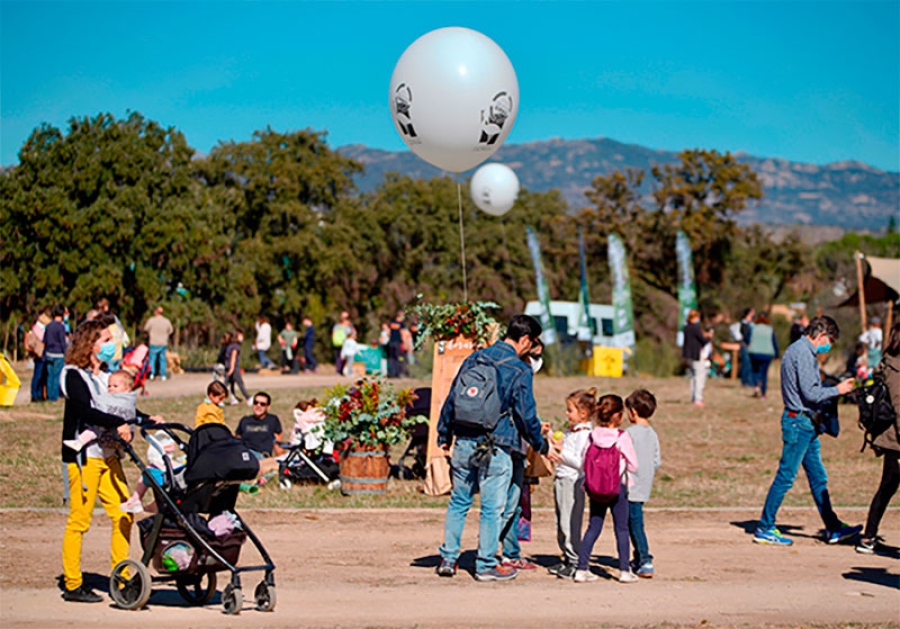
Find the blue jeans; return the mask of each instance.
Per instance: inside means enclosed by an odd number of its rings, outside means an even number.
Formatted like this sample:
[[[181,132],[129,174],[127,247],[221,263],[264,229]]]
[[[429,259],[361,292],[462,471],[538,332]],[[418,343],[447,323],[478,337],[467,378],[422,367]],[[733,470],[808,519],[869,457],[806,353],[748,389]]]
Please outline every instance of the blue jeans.
[[[151,370],[151,375],[156,376],[167,377],[166,346],[150,345],[149,348],[149,358]],[[159,363],[159,370],[157,370],[157,360]]]
[[[754,386],[758,387],[762,395],[765,396],[767,391],[767,376],[770,365],[773,359],[772,356],[756,354],[750,354],[750,358],[752,366]]]
[[[521,454],[511,454],[512,464],[512,474],[506,500],[506,505],[501,519],[502,525],[500,541],[502,545],[502,553],[505,558],[512,559],[521,559],[521,548],[518,537],[517,523],[521,515],[521,498],[524,481],[525,459]]]
[[[60,375],[64,365],[64,356],[53,356],[45,355],[44,362],[46,366],[47,380],[47,400],[53,402],[59,398],[60,392]]]
[[[451,460],[451,471],[453,486],[445,521],[444,541],[439,550],[442,559],[455,563],[458,561],[464,524],[475,494],[480,490],[481,496],[481,508],[479,525],[478,548],[475,566],[478,573],[486,572],[496,567],[500,533],[500,525],[512,474],[512,461],[509,453],[501,449],[496,449],[489,464],[484,467],[473,466],[470,462],[470,457],[474,453],[477,441],[468,439],[457,439]]]
[[[44,359],[35,357],[33,360],[34,364],[34,370],[31,385],[31,402],[43,401],[45,399],[44,394],[44,388],[46,376],[46,365]]]
[[[267,354],[267,350],[258,349],[257,351],[259,360],[262,368],[271,369],[277,368],[274,362],[269,358]]]
[[[643,502],[628,502],[629,511],[629,529],[631,542],[633,546],[633,560],[640,565],[651,563],[653,558],[649,551],[648,544],[644,528],[643,509]]]
[[[788,412],[784,411],[781,419],[783,447],[781,459],[775,477],[769,490],[758,526],[760,529],[767,530],[775,526],[777,512],[786,494],[793,485],[802,463],[814,501],[827,530],[832,531],[838,530],[842,524],[832,508],[827,487],[827,474],[821,459],[820,443],[811,419],[804,415],[789,417]]]

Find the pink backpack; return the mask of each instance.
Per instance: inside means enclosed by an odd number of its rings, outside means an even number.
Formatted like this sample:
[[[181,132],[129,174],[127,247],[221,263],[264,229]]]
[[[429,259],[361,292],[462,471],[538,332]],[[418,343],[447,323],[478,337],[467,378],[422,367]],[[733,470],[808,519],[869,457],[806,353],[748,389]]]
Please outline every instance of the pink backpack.
[[[584,489],[592,501],[600,503],[609,503],[619,497],[622,481],[620,473],[620,459],[621,455],[615,444],[607,449],[595,445],[592,436],[590,436],[584,462],[584,472],[585,476]],[[618,430],[616,444],[624,431]]]

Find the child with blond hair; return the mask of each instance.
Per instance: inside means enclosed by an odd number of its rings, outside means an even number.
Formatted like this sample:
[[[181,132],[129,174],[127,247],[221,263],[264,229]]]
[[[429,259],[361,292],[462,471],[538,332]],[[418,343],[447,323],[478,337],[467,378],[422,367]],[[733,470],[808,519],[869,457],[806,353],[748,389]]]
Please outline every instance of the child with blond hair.
[[[554,483],[554,495],[557,526],[557,538],[563,561],[547,569],[560,578],[571,578],[575,575],[581,541],[581,534],[585,502],[583,460],[583,454],[591,429],[591,424],[596,413],[596,388],[574,391],[566,399],[567,428],[559,441],[551,439],[551,449],[547,455],[550,460],[556,463]]]

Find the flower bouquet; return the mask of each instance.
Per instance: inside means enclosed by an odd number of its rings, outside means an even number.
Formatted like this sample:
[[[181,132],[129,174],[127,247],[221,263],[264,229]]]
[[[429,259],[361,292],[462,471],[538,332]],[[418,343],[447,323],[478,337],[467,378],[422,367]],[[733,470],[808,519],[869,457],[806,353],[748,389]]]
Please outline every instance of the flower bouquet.
[[[416,397],[411,389],[394,390],[392,386],[377,380],[362,379],[349,386],[340,384],[325,392],[324,411],[325,419],[323,428],[324,436],[345,450],[372,450],[386,452],[392,446],[409,439],[409,431],[418,423],[427,423],[427,419],[420,415],[407,418],[406,411]]]
[[[489,311],[499,308],[497,303],[484,301],[443,304],[432,304],[421,301],[409,310],[418,318],[419,346],[427,336],[436,342],[447,341],[460,336],[466,336],[474,339],[476,347],[484,347],[489,344],[495,329],[499,332],[499,322]]]

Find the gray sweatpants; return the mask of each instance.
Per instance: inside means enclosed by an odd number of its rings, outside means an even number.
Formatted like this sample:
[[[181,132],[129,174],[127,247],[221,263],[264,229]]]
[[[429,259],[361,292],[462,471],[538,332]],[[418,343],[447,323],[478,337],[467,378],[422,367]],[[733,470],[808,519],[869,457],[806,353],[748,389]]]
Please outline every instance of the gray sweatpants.
[[[579,549],[581,544],[583,517],[585,505],[585,493],[583,487],[584,479],[560,478],[554,478],[554,490],[558,543],[566,564],[577,565]]]

